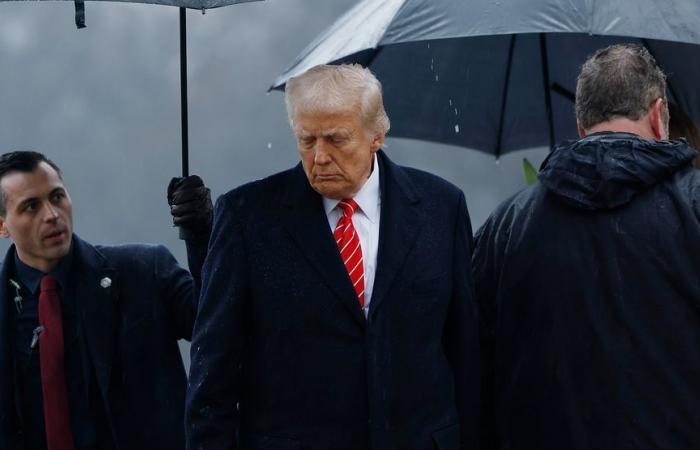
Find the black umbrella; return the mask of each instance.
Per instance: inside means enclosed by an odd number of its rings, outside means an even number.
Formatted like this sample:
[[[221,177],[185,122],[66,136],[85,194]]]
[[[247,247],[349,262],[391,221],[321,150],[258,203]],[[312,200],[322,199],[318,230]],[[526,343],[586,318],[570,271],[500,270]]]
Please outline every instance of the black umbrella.
[[[180,62],[181,100],[182,166],[182,175],[187,176],[189,172],[188,127],[187,62],[187,48],[186,44],[187,38],[186,15],[187,9],[192,9],[199,10],[203,12],[209,9],[241,3],[244,3],[263,0],[112,0],[115,1],[125,1],[135,3],[144,3],[166,5],[179,7]],[[85,28],[85,9],[83,0],[75,0],[75,19],[77,28]]]
[[[617,0],[613,2],[592,2],[586,0],[363,0],[322,33],[273,84],[272,89],[281,89],[288,78],[321,63],[357,62],[370,67],[383,84],[385,104],[392,122],[391,135],[444,143],[475,149],[496,155],[520,149],[553,145],[560,140],[577,137],[573,103],[576,78],[581,65],[594,50],[616,42],[639,42],[646,45],[669,74],[670,97],[697,120],[700,116],[700,47],[700,3],[696,0],[667,0],[661,9],[652,0]]]

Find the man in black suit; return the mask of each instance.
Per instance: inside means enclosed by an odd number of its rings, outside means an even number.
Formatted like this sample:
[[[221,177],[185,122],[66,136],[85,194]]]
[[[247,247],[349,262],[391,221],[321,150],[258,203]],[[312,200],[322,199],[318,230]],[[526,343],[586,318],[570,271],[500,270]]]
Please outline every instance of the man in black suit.
[[[177,343],[179,338],[190,339],[196,309],[197,287],[189,273],[179,266],[166,247],[141,245],[92,246],[72,233],[72,203],[58,166],[37,152],[14,152],[0,156],[0,235],[13,241],[0,270],[0,450],[144,450],[184,448],[183,417],[186,378]],[[207,190],[195,179],[175,180],[168,191],[177,221],[196,233],[187,241],[193,273],[197,279],[208,236],[211,208]]]
[[[286,96],[289,115],[302,162],[296,167],[230,191],[217,201],[210,251],[203,270],[203,288],[193,337],[191,369],[186,410],[186,431],[189,449],[423,450],[475,448],[479,383],[478,329],[470,272],[471,232],[464,194],[451,184],[428,173],[395,165],[380,149],[390,124],[382,105],[381,86],[368,69],[347,65],[316,67],[288,82]]]

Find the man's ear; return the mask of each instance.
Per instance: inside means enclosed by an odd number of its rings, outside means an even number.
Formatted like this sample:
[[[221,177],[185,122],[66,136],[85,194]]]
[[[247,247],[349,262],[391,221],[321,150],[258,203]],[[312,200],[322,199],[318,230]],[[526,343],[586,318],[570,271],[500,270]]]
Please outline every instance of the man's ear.
[[[585,137],[586,134],[585,129],[581,126],[579,121],[577,121],[577,128],[579,137],[581,138]]]
[[[659,98],[653,102],[649,110],[648,115],[649,124],[655,139],[658,140],[668,140],[668,131],[667,131],[663,113],[664,107],[664,99]]]
[[[10,234],[9,231],[6,226],[6,222],[4,217],[0,215],[0,237],[8,239],[10,238]]]
[[[378,133],[373,137],[370,148],[372,153],[375,153],[384,145],[385,135],[384,133]]]

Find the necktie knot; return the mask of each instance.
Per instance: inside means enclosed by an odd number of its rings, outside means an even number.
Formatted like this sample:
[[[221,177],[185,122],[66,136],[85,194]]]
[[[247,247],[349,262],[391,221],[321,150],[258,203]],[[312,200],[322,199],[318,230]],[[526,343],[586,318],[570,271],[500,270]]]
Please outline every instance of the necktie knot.
[[[46,275],[41,278],[40,283],[40,292],[56,291],[58,285],[57,281],[52,275]]]
[[[344,199],[339,202],[338,206],[342,211],[344,216],[351,217],[354,213],[359,207],[357,203],[356,203],[354,199],[350,198],[351,199]]]

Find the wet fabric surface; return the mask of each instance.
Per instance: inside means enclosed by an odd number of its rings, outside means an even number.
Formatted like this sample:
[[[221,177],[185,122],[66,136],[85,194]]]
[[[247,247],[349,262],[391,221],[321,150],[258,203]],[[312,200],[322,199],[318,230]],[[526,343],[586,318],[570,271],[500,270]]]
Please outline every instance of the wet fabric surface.
[[[700,174],[689,166],[695,152],[682,142],[649,142],[633,135],[602,133],[558,147],[543,164],[539,182],[503,203],[477,233],[474,266],[478,297],[485,326],[483,336],[489,380],[484,391],[486,448],[511,449],[692,449],[700,447],[700,275]]]

